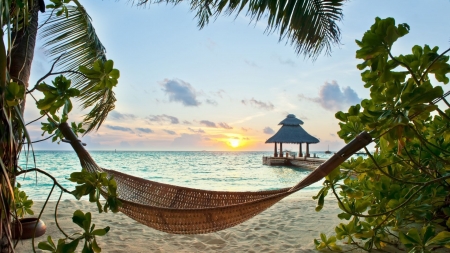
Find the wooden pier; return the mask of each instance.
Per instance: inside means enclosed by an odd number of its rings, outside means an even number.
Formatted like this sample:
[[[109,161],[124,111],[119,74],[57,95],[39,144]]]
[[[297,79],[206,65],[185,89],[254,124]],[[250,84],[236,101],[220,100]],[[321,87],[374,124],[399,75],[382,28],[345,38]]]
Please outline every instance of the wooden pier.
[[[293,156],[287,157],[269,157],[263,156],[263,163],[264,165],[275,166],[292,166],[313,170],[326,161],[326,159],[310,157],[291,157]]]

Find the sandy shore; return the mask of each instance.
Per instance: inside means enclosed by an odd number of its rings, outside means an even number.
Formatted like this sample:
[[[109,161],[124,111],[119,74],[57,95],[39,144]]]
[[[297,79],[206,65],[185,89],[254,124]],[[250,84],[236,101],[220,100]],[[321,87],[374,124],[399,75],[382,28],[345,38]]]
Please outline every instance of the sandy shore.
[[[66,200],[61,202],[58,211],[58,221],[62,228],[69,234],[81,231],[71,220],[73,212],[77,209],[92,213],[96,228],[110,226],[111,230],[106,236],[100,237],[98,242],[103,252],[195,252],[317,252],[314,247],[313,239],[319,237],[321,231],[329,235],[334,233],[334,227],[341,222],[336,216],[340,211],[332,198],[326,202],[324,209],[320,212],[315,212],[316,202],[311,199],[311,194],[305,194],[284,200],[252,219],[238,226],[214,233],[202,235],[174,235],[161,232],[140,224],[120,213],[98,213],[95,204],[86,201]],[[45,240],[50,234],[56,243],[58,238],[64,238],[57,228],[53,217],[55,202],[50,202],[47,207],[42,217],[47,226],[47,233],[43,236],[36,239],[35,244]],[[16,252],[32,252],[31,245],[31,239],[19,242]],[[42,202],[36,202],[34,206],[35,211],[39,210],[38,207],[42,206]],[[79,244],[78,250],[81,251],[83,245]],[[37,250],[37,252],[49,252],[45,251]]]

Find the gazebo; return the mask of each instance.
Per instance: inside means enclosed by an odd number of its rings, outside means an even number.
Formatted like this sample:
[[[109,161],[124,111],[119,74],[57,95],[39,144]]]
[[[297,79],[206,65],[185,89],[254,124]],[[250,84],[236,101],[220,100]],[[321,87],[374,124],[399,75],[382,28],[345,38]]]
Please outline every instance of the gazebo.
[[[289,114],[286,119],[285,119],[278,124],[282,126],[275,135],[268,139],[265,143],[275,143],[274,152],[274,157],[283,157],[282,144],[284,143],[299,144],[299,157],[303,157],[302,150],[302,143],[306,143],[306,152],[305,157],[310,157],[309,150],[309,143],[319,143],[319,140],[306,132],[301,126],[304,122],[296,118],[294,114]],[[281,144],[280,145],[280,156],[278,156],[277,149],[277,143]]]

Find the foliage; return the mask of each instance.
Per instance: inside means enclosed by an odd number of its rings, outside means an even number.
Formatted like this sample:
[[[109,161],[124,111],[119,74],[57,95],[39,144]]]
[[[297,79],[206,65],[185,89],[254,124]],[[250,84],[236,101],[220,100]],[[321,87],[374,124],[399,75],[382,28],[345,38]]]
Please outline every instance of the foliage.
[[[68,113],[72,110],[73,106],[70,98],[80,96],[80,91],[74,88],[70,88],[72,82],[61,75],[60,75],[52,82],[53,86],[48,85],[44,82],[38,85],[36,89],[40,91],[44,94],[44,98],[36,102],[37,108],[41,110],[41,114],[45,114],[47,112],[55,118],[56,116],[56,111],[63,107],[62,117],[61,122],[66,122],[68,118]]]
[[[316,247],[316,249],[321,250],[326,248],[332,250],[339,251],[343,250],[337,245],[336,244],[336,237],[334,236],[332,236],[329,238],[328,239],[324,233],[321,233],[320,236],[320,241],[316,239],[315,238],[314,243]]]
[[[20,85],[16,82],[9,82],[6,87],[5,91],[5,95],[6,105],[10,107],[19,105],[25,94],[25,89],[23,85]]]
[[[433,85],[432,82],[448,83],[449,79],[446,75],[450,72],[449,57],[438,53],[438,47],[422,46],[413,46],[411,54],[401,55],[394,57],[391,52],[394,42],[409,32],[409,26],[405,24],[396,25],[393,18],[382,19],[376,18],[375,23],[364,35],[361,41],[355,41],[360,48],[356,53],[356,57],[364,61],[356,67],[362,71],[361,76],[366,88],[370,88],[370,99],[364,99],[360,104],[349,107],[348,112],[336,112],[336,118],[340,120],[339,137],[348,142],[362,131],[369,131],[374,139],[376,151],[372,154],[367,151],[368,158],[352,158],[328,176],[322,189],[316,197],[319,201],[318,210],[323,206],[323,199],[330,190],[338,200],[339,207],[343,212],[338,215],[340,219],[348,221],[338,225],[335,229],[337,240],[343,240],[365,250],[384,247],[389,244],[405,247],[412,252],[428,252],[438,247],[450,247],[450,139],[450,104],[443,98],[447,109],[443,110],[435,102],[443,97],[443,89],[441,85]],[[317,240],[318,250],[329,241]]]
[[[85,214],[80,210],[76,210],[73,215],[72,220],[73,222],[84,230],[83,233],[74,234],[72,237],[78,235],[80,236],[68,242],[63,239],[59,239],[56,246],[51,237],[52,236],[48,236],[47,241],[41,242],[38,244],[38,248],[46,251],[50,251],[53,253],[71,253],[75,251],[80,241],[84,239],[84,246],[82,250],[83,253],[88,253],[101,252],[101,249],[97,243],[96,236],[103,236],[107,234],[111,227],[108,226],[102,229],[95,229],[95,224],[91,224],[91,215],[90,211]]]
[[[119,211],[119,207],[121,206],[121,202],[117,198],[117,185],[113,177],[108,178],[106,173],[94,172],[96,173],[89,172],[84,169],[80,172],[73,172],[68,179],[69,180],[76,183],[81,185],[76,186],[74,191],[71,193],[79,200],[83,196],[89,195],[89,201],[97,204],[98,209],[100,213],[108,211],[108,208],[115,213]],[[106,196],[106,201],[103,207],[100,202],[100,196],[103,190],[108,190],[104,193]]]
[[[28,197],[25,192],[20,190],[21,185],[18,182],[17,185],[14,189],[14,196],[15,202],[14,200],[14,205],[11,209],[15,210],[15,213],[18,218],[23,218],[26,214],[33,215],[34,213],[32,209],[31,208],[33,204],[33,202],[30,198],[29,200]]]
[[[294,44],[297,54],[303,54],[307,57],[316,58],[324,49],[327,54],[331,52],[332,45],[339,45],[340,37],[340,31],[337,24],[342,18],[342,7],[344,0],[311,0],[301,1],[297,0],[275,1],[266,1],[252,0],[236,1],[221,0],[217,1],[203,0],[190,1],[191,10],[195,12],[198,19],[198,26],[202,28],[209,23],[211,17],[217,17],[224,12],[227,15],[236,14],[236,16],[243,12],[250,17],[252,21],[258,22],[262,18],[267,19],[267,25],[266,32],[270,33],[274,32],[278,32],[280,41],[286,39],[287,43]],[[138,5],[143,5],[151,3],[166,3],[179,4],[182,0],[136,0]]]
[[[50,13],[47,22],[40,33],[40,37],[45,41],[44,46],[48,55],[54,57],[56,67],[66,74],[72,81],[74,85],[80,92],[78,99],[82,109],[90,109],[83,120],[83,122],[86,127],[86,133],[99,128],[102,123],[106,118],[109,112],[113,110],[116,99],[112,88],[117,82],[111,81],[114,85],[98,85],[104,78],[91,78],[83,74],[81,68],[92,68],[95,62],[100,65],[108,63],[112,67],[112,61],[106,58],[106,50],[96,33],[92,21],[85,8],[76,0],[71,1],[65,0],[62,1],[56,0],[46,7],[55,10],[56,14]],[[110,77],[107,79],[116,79],[120,76],[118,70],[114,70],[112,75],[116,77]],[[64,57],[60,60],[59,59],[63,53]]]

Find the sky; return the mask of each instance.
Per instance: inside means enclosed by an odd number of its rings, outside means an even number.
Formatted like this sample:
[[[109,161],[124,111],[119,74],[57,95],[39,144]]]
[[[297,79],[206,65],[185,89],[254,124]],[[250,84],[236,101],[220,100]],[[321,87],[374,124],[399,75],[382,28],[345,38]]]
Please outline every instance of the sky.
[[[333,116],[338,110],[345,110],[369,96],[369,91],[364,88],[356,65],[361,62],[354,55],[358,48],[355,43],[374,22],[375,17],[385,18],[394,17],[397,23],[408,23],[411,28],[410,33],[395,43],[393,50],[394,55],[410,53],[413,45],[439,46],[441,52],[450,46],[449,0],[371,0],[347,1],[343,7],[343,20],[337,24],[341,30],[341,44],[333,47],[331,55],[322,54],[314,61],[297,54],[294,47],[285,41],[279,41],[278,35],[265,33],[267,20],[263,19],[256,23],[244,15],[234,16],[221,15],[200,31],[197,25],[197,20],[185,2],[175,6],[162,4],[140,8],[127,1],[103,0],[79,0],[90,15],[96,31],[107,51],[107,58],[114,60],[114,67],[119,69],[121,74],[118,85],[114,89],[117,99],[116,106],[98,131],[90,133],[82,138],[89,150],[207,151],[272,151],[274,145],[263,143],[280,129],[279,123],[289,114],[294,114],[305,123],[301,126],[309,133],[319,139],[321,143],[309,145],[311,151],[337,150],[346,145],[337,135],[339,121]],[[34,83],[49,71],[52,63],[39,41],[35,53],[30,84]],[[33,144],[36,150],[69,150],[70,146],[46,141]],[[25,121],[30,121],[39,117],[39,113],[32,98],[27,98]],[[41,136],[40,122],[29,124],[29,131],[33,141],[45,138]],[[80,121],[87,111],[80,111],[78,107],[70,115],[69,121]],[[286,145],[283,147],[296,151],[299,145]]]

